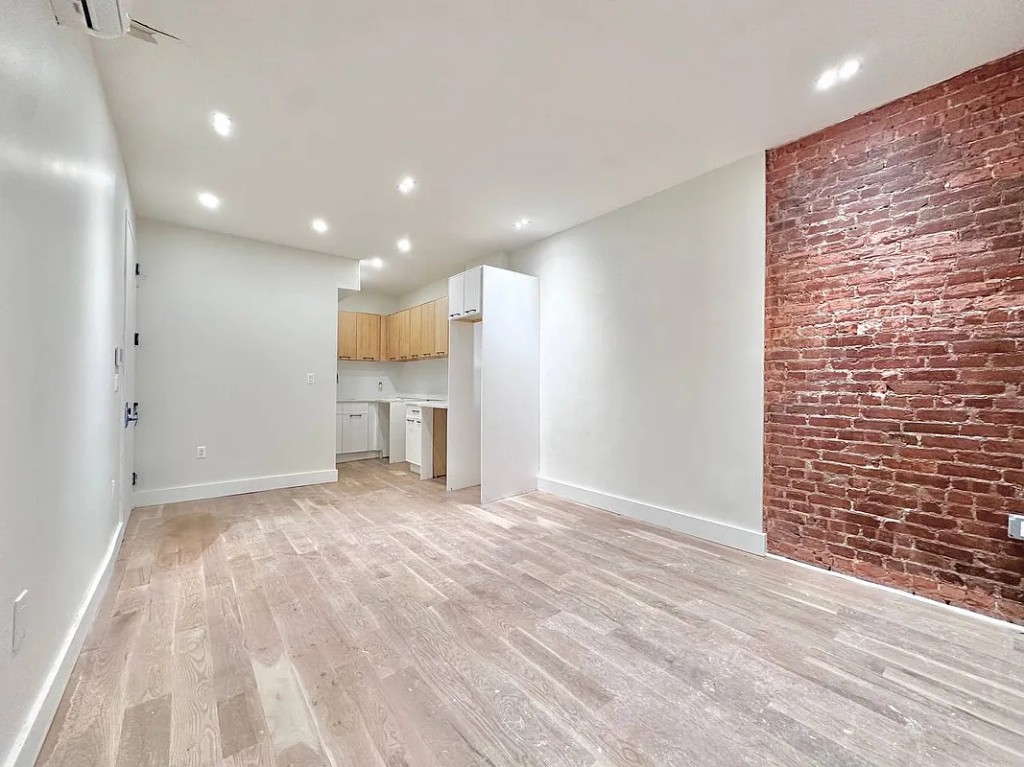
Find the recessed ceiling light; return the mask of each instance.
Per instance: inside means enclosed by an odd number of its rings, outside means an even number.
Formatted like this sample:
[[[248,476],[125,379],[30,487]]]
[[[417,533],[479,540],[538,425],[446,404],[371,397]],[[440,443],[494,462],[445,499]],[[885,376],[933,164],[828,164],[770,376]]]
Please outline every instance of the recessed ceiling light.
[[[374,268],[378,269],[382,268],[384,263],[382,258],[378,257],[372,257],[368,258],[362,259],[360,263]]]
[[[838,70],[834,68],[830,68],[822,73],[817,80],[817,86],[818,90],[827,90],[833,87],[838,82],[839,76]]]
[[[523,229],[529,226],[530,220],[526,218],[521,218],[513,224],[514,228],[518,231]]]
[[[403,253],[409,253],[412,248],[412,243],[408,237],[403,237],[396,242],[396,246],[399,251]]]
[[[232,119],[227,114],[220,112],[215,112],[212,117],[211,122],[214,131],[223,137],[227,137],[231,135],[233,131],[233,126]]]
[[[209,209],[214,210],[220,207],[221,201],[219,197],[209,192],[203,191],[198,194],[197,198],[200,204]]]
[[[329,227],[327,223],[324,219],[320,218],[316,218],[311,221],[311,228],[317,233],[323,235],[328,231]]]
[[[848,80],[857,74],[861,66],[859,59],[849,59],[839,68],[838,75],[841,80]]]
[[[397,186],[398,189],[402,194],[407,196],[411,194],[415,191],[417,184],[416,180],[410,176],[404,176],[399,182]]]

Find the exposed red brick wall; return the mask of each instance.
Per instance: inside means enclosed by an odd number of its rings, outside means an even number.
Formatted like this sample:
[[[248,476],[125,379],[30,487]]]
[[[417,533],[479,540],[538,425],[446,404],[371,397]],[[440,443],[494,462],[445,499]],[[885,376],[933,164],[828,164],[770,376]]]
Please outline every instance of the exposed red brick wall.
[[[1007,539],[1007,515],[1024,511],[1024,51],[770,152],[767,160],[766,431],[764,508],[769,550],[1018,622],[1024,622],[1024,544]]]

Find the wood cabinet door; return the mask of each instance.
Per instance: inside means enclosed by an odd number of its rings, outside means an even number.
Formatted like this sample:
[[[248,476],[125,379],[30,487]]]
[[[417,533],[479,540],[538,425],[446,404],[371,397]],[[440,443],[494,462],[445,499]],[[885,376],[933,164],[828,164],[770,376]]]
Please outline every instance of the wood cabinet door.
[[[357,360],[380,360],[380,315],[359,312],[357,316]]]
[[[423,355],[422,344],[422,314],[420,305],[409,309],[410,323],[410,358],[417,359]]]
[[[399,359],[405,360],[410,358],[410,310],[404,310],[398,313],[398,339]]]
[[[434,356],[434,324],[435,306],[434,302],[429,302],[420,306],[421,316],[421,335],[420,339],[421,357],[429,357]]]
[[[388,343],[388,360],[399,360],[399,315],[396,313],[387,317]]]
[[[338,359],[352,360],[357,358],[357,328],[358,322],[356,313],[348,312],[338,312]]]
[[[390,359],[389,354],[388,315],[381,315],[378,320],[379,328],[379,336],[380,350],[379,359],[383,361]]]
[[[433,344],[433,352],[434,356],[447,356],[449,347],[449,334],[448,298],[442,298],[434,301],[434,321]]]

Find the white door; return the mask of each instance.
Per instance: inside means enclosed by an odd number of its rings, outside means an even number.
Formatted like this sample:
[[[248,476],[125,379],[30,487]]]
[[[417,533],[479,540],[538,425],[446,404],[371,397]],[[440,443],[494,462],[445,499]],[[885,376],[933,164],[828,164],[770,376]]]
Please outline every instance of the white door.
[[[134,341],[137,312],[137,287],[135,243],[135,235],[130,213],[126,208],[124,228],[123,293],[123,311],[120,332],[121,350],[117,358],[117,373],[120,395],[118,399],[120,406],[117,415],[121,434],[119,456],[120,469],[118,503],[120,521],[124,521],[132,506],[132,482],[135,463],[135,425],[138,413],[135,397],[136,348]]]
[[[462,310],[464,316],[472,316],[480,314],[481,310],[482,294],[482,267],[475,267],[466,271],[464,275],[464,294]]]
[[[452,319],[462,316],[464,301],[464,293],[465,277],[463,272],[449,277],[448,288],[448,306],[449,318]]]
[[[409,463],[419,465],[421,460],[421,424],[418,418],[407,417],[406,424],[406,459]]]
[[[366,413],[348,413],[344,415],[343,436],[343,453],[367,452],[368,448],[368,417]]]

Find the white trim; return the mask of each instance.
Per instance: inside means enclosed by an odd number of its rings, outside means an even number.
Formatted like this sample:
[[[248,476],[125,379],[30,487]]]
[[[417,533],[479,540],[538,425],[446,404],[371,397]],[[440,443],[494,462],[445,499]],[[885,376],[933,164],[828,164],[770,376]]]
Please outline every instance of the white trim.
[[[539,490],[621,515],[657,525],[757,555],[763,556],[766,552],[766,537],[763,532],[741,528],[729,524],[666,508],[538,476],[537,486]]]
[[[336,464],[379,458],[382,457],[380,449],[375,451],[366,451],[350,453],[338,454],[336,456]]]
[[[1015,623],[976,612],[935,599],[887,585],[878,583],[822,566],[810,564],[776,554],[767,554],[768,558],[828,575],[834,576],[863,585],[888,592],[894,595],[921,602],[947,610],[954,611],[962,617],[967,617],[975,619],[1004,628],[1011,628],[1019,633],[1024,631],[1024,627]]]
[[[121,545],[124,526],[121,522],[117,527],[110,541],[101,566],[97,571],[66,635],[61,649],[20,731],[3,763],[3,767],[32,767],[36,761],[67,685],[74,666],[101,604]]]
[[[338,478],[338,473],[336,469],[281,475],[276,475],[186,486],[136,491],[133,496],[133,508],[152,505],[207,499],[270,490],[336,482]]]

